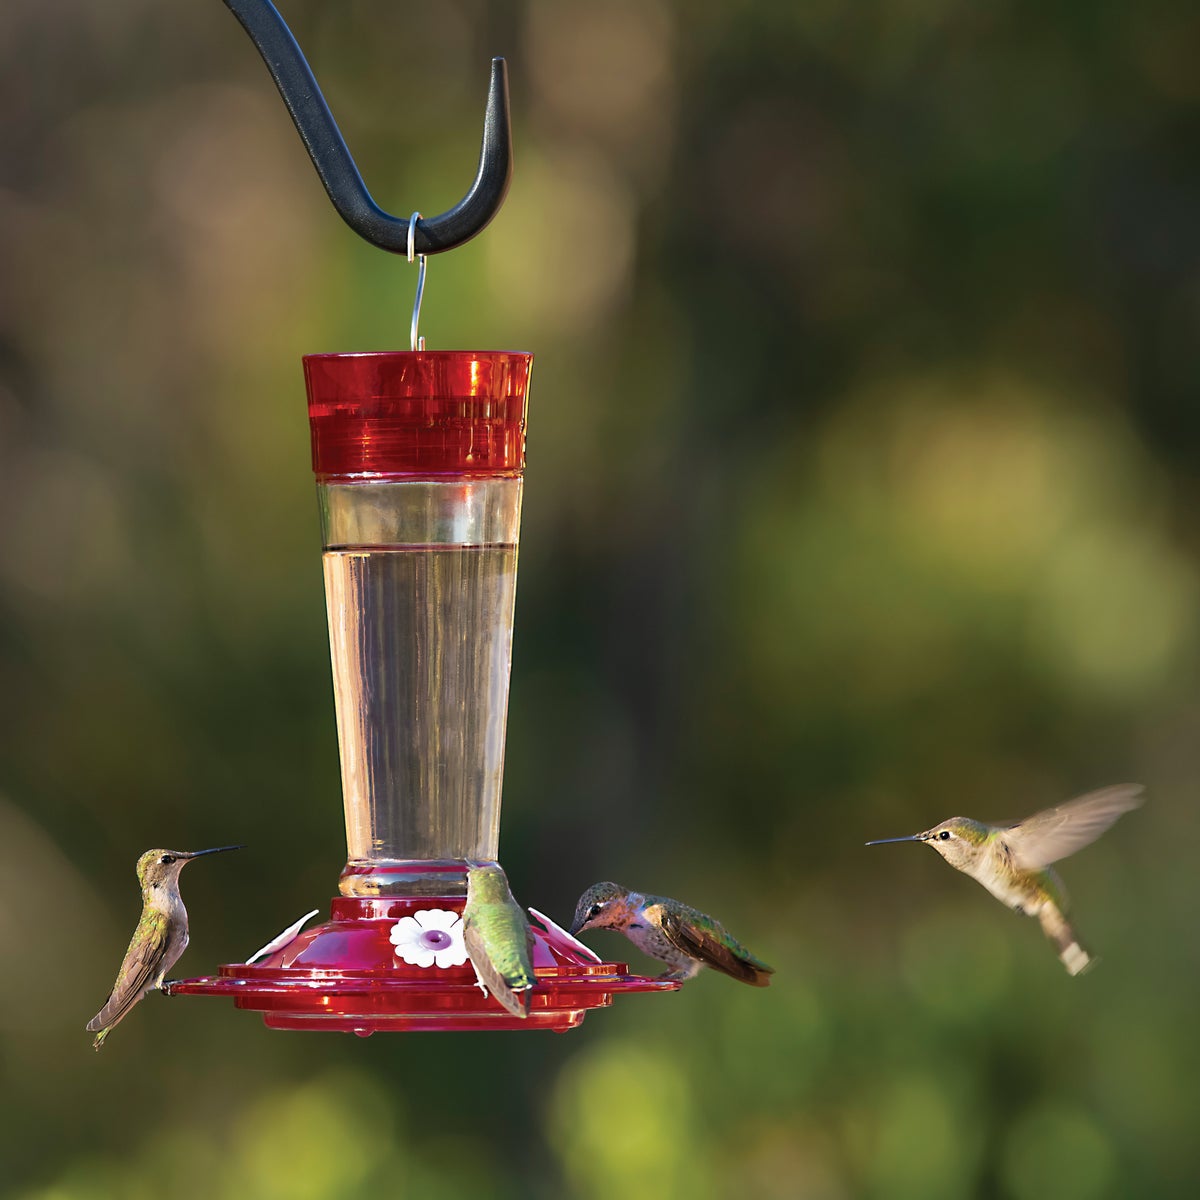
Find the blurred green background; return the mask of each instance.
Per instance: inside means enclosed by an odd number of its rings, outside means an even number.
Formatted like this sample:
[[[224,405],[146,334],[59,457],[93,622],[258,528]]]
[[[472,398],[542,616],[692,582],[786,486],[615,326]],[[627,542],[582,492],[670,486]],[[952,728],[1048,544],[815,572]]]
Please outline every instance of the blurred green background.
[[[779,971],[765,993],[708,973],[676,995],[630,997],[568,1035],[284,1035],[222,1001],[149,997],[95,1056],[82,1026],[104,1000],[138,908],[133,862],[146,846],[250,845],[186,875],[194,938],[182,974],[241,958],[332,891],[345,849],[300,355],[406,347],[415,272],[355,238],[332,212],[256,52],[218,0],[8,0],[0,9],[0,926],[0,1195],[27,1200],[479,1198],[1193,1197],[1200,1177],[1196,777],[1200,767],[1200,419],[1197,335],[1200,322],[1200,17],[1193,2],[952,4],[947,0],[496,0],[284,2],[376,199],[398,213],[444,211],[473,177],[490,54],[510,56],[517,156],[509,202],[483,237],[431,262],[422,327],[431,347],[522,348],[536,352],[502,844],[516,895],[565,921],[584,885],[609,877],[710,909]],[[1145,781],[1150,802],[1064,868],[1082,934],[1104,961],[1087,977],[1069,979],[1040,935],[923,849],[861,846],[960,813],[999,821],[1124,778]],[[598,951],[651,967],[614,934],[595,935]]]

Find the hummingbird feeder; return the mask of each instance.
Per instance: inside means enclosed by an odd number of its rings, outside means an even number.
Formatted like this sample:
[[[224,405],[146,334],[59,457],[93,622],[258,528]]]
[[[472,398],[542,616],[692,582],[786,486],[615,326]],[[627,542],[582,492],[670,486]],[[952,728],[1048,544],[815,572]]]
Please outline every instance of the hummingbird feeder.
[[[169,983],[169,994],[232,996],[239,1007],[260,1012],[269,1028],[337,1031],[527,1029],[567,1030],[623,992],[675,990],[679,982],[631,975],[623,963],[605,962],[535,910],[533,961],[537,981],[527,1018],[513,1017],[479,987],[461,938],[468,864],[497,861],[529,379],[530,353],[426,349],[416,334],[426,255],[452,249],[480,232],[500,209],[512,174],[505,60],[494,58],[479,168],[473,186],[458,205],[435,219],[393,217],[373,202],[294,38],[269,0],[224,0],[259,47],[337,212],[366,241],[420,263],[409,352],[307,355],[304,366],[323,542],[323,561],[348,852],[329,921],[300,933],[290,930],[246,963],[224,964],[217,975]]]

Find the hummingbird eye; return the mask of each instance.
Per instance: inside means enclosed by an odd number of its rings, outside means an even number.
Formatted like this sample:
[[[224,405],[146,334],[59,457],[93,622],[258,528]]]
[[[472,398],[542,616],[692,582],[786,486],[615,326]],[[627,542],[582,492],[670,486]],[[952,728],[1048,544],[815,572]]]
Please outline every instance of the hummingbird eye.
[[[597,903],[591,907],[588,913],[588,919],[592,919],[600,914],[603,908],[602,904]]]
[[[949,830],[944,830],[940,832],[939,837],[942,840],[948,840],[951,838],[951,834]]]
[[[163,854],[159,860],[160,864],[169,865],[176,861],[175,856],[168,854]]]

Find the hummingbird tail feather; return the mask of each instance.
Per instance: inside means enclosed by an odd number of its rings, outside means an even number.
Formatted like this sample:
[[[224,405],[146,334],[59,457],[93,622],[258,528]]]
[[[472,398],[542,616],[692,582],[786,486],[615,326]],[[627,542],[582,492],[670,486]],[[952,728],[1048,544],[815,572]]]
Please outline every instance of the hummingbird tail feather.
[[[106,1027],[99,1031],[93,1041],[93,1048],[96,1052],[100,1050],[106,1038],[111,1030],[111,1027]],[[89,1029],[90,1032],[90,1024]]]
[[[531,962],[519,962],[505,970],[493,960],[479,931],[473,922],[466,925],[464,938],[469,960],[475,972],[477,985],[492,997],[513,1016],[524,1019],[528,1016],[531,1002],[530,991],[536,982]]]
[[[1071,976],[1082,974],[1092,963],[1094,959],[1079,941],[1073,929],[1057,906],[1052,904],[1046,904],[1039,914],[1039,921],[1044,932],[1055,947],[1061,962]]]
[[[674,912],[660,911],[658,915],[659,928],[672,946],[683,954],[744,983],[757,987],[768,987],[774,969],[748,951],[718,926],[719,933]]]
[[[530,1006],[530,986],[515,988],[499,977],[487,980],[492,995],[499,1004],[513,1016],[523,1019],[528,1017]]]

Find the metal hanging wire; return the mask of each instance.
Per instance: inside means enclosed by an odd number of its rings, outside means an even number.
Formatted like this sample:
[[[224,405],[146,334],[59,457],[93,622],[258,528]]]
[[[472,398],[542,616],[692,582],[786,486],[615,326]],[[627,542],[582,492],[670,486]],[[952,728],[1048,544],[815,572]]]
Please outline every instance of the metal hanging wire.
[[[417,283],[410,330],[410,347],[412,351],[425,351],[425,338],[418,336],[419,319],[426,277],[427,256],[423,253],[415,255],[418,266]],[[414,260],[416,230],[421,216],[419,211],[412,214],[408,223],[407,248],[407,261],[411,264]]]

